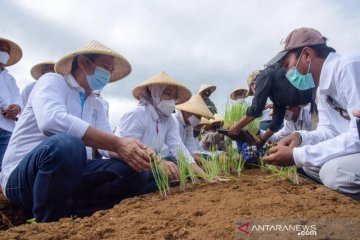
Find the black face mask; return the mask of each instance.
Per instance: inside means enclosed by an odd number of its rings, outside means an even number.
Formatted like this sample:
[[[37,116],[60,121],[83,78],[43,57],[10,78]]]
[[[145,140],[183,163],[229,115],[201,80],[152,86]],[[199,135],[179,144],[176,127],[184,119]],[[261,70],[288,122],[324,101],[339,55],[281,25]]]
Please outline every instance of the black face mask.
[[[193,135],[196,139],[200,134],[200,131],[194,130],[193,131]]]
[[[205,93],[204,91],[204,96],[206,97],[210,97],[211,93],[210,89],[209,91],[208,89]]]

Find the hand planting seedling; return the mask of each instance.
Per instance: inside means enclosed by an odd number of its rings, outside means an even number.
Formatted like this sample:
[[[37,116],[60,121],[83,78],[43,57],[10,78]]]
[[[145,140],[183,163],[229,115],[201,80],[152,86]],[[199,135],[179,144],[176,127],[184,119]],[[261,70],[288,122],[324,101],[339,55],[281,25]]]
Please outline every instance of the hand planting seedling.
[[[160,194],[163,198],[165,198],[170,189],[167,165],[165,161],[160,159],[157,157],[155,152],[150,148],[147,149],[147,150],[150,161],[151,167],[152,172],[157,186]]]

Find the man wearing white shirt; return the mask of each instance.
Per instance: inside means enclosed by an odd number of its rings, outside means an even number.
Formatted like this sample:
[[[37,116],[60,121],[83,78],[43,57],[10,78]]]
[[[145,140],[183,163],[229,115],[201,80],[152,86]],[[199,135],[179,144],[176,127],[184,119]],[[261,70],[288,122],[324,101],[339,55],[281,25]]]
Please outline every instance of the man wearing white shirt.
[[[0,172],[2,168],[2,161],[12,133],[15,126],[15,121],[18,115],[23,107],[23,105],[19,89],[13,76],[4,68],[15,64],[21,59],[22,55],[22,51],[20,47],[13,42],[9,40],[4,38],[0,38]]]
[[[269,163],[282,166],[286,166],[295,164],[303,169],[310,176],[319,180],[326,186],[360,200],[360,143],[356,125],[356,118],[352,115],[352,111],[360,109],[360,55],[343,57],[335,53],[334,49],[326,45],[326,39],[317,30],[310,28],[298,28],[289,34],[284,43],[284,49],[267,64],[282,63],[288,70],[286,76],[293,85],[299,89],[310,89],[317,86],[319,122],[315,131],[300,131],[292,134],[285,138],[274,148],[270,150],[271,155],[263,159]]]
[[[116,137],[111,132],[103,106],[92,91],[102,89],[106,84],[123,78],[131,72],[131,66],[123,56],[109,48],[96,41],[92,41],[85,47],[67,55],[58,61],[55,65],[56,73],[48,73],[39,79],[33,90],[26,107],[22,113],[15,128],[3,160],[3,170],[0,174],[0,183],[3,191],[8,199],[13,203],[31,211],[38,222],[56,221],[61,218],[73,215],[78,216],[87,216],[98,210],[109,208],[123,199],[136,195],[145,185],[149,177],[150,164],[145,146],[135,140]],[[100,159],[88,160],[85,147],[92,147],[103,150],[103,154],[113,159]]]

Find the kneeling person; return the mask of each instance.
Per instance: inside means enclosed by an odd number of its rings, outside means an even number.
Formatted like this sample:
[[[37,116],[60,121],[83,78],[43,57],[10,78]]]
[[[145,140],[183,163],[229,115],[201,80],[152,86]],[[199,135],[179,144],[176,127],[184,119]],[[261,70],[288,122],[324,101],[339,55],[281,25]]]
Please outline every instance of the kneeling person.
[[[136,141],[117,137],[111,134],[111,130],[102,104],[95,104],[96,98],[92,91],[102,89],[106,84],[123,78],[130,73],[131,67],[127,60],[118,53],[95,41],[91,41],[87,46],[64,57],[55,64],[56,73],[49,73],[40,78],[34,87],[30,96],[26,107],[19,119],[4,157],[3,170],[0,175],[1,186],[8,199],[13,203],[31,211],[38,222],[56,221],[61,218],[73,215],[82,216],[89,215],[97,210],[109,208],[124,198],[136,195],[143,187],[147,181],[150,166],[146,148],[140,143]],[[88,161],[85,146],[103,149],[106,155],[115,159],[100,159]]]

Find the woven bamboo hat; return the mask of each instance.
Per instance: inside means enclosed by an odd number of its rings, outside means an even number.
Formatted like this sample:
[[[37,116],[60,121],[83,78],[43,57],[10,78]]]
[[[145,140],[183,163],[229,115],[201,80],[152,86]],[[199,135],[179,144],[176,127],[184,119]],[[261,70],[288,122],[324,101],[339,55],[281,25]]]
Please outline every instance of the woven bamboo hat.
[[[214,119],[210,120],[211,125],[212,124],[216,123],[220,123],[224,122],[224,118],[220,115],[218,114],[214,114]]]
[[[200,121],[199,125],[210,125],[211,124],[210,120],[206,119],[208,118],[201,117],[201,121]]]
[[[234,91],[230,93],[230,97],[232,100],[236,100],[236,95],[235,97],[236,93],[246,92],[245,93],[244,95],[246,96],[248,92],[248,89],[244,87],[241,87],[234,90]]]
[[[164,85],[168,86],[168,85],[177,87],[178,91],[178,98],[176,101],[178,105],[187,101],[191,98],[191,91],[187,88],[178,82],[172,77],[165,72],[163,71],[158,74],[146,80],[137,86],[133,89],[132,93],[135,98],[139,100],[142,93],[148,86],[155,85]]]
[[[99,54],[113,56],[114,58],[114,69],[112,73],[111,72],[110,82],[116,81],[121,79],[127,76],[131,71],[131,66],[127,60],[120,54],[98,42],[93,40],[85,46],[67,55],[58,61],[55,65],[55,71],[60,74],[65,76],[71,72],[72,64],[74,57],[79,55],[88,54]]]
[[[176,105],[176,109],[181,110],[198,115],[202,117],[214,119],[214,116],[208,108],[208,107],[202,98],[199,94],[195,94],[186,102],[182,104]]]
[[[42,70],[43,67],[49,65],[47,66],[51,66],[54,70],[54,67],[55,63],[51,61],[47,61],[45,62],[44,62],[37,64],[36,65],[32,67],[30,72],[32,77],[36,80],[37,80],[43,75]]]
[[[5,38],[0,37],[0,42],[4,42],[8,44],[10,46],[9,59],[7,63],[3,65],[5,66],[5,67],[13,65],[17,63],[22,57],[22,49],[17,44],[10,40]]]
[[[197,92],[200,94],[207,90],[210,90],[212,94],[216,89],[216,87],[217,86],[213,85],[202,84],[200,87],[199,91]]]
[[[250,96],[254,95],[254,93],[251,89],[250,84],[251,86],[251,83],[255,81],[257,76],[260,72],[260,70],[256,70],[252,72],[251,72],[247,79],[248,89],[248,95],[246,96]]]

